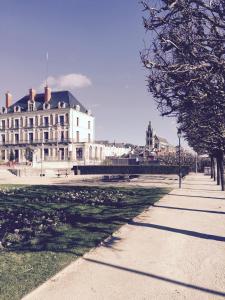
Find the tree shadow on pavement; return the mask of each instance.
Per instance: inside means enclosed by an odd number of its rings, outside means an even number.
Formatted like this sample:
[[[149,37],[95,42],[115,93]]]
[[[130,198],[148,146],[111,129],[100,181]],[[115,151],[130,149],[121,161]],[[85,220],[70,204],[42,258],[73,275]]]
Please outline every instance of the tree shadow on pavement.
[[[217,211],[207,210],[195,209],[183,208],[177,207],[167,206],[157,205],[153,205],[154,207],[163,208],[175,210],[181,210],[185,211],[198,212],[208,213],[217,214],[225,214],[225,212],[223,211]]]
[[[218,197],[209,197],[198,195],[200,196],[196,195],[189,195],[177,194],[169,193],[169,195],[174,196],[188,197],[199,198],[212,199],[225,200],[225,197],[222,198]]]
[[[87,258],[82,258],[85,260],[92,263],[98,264],[109,267],[118,269],[120,270],[134,273],[138,275],[146,276],[150,278],[178,285],[184,287],[189,288],[210,294],[220,296],[225,297],[225,292],[219,291],[214,290],[199,286],[183,282],[168,278],[150,273],[145,272],[117,265]]]
[[[225,236],[219,236],[193,231],[182,229],[175,228],[161,225],[145,223],[136,222],[134,221],[130,221],[128,224],[136,226],[147,227],[156,229],[163,230],[176,233],[190,236],[198,238],[200,238],[208,240],[213,240],[223,242],[225,242]]]

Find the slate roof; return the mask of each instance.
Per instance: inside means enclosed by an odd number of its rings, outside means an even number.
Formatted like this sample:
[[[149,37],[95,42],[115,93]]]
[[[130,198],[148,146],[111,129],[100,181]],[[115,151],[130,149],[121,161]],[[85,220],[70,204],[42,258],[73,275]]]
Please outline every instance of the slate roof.
[[[169,144],[167,140],[167,139],[160,137],[156,135],[156,138],[160,141],[158,142]]]
[[[80,106],[80,111],[84,113],[87,113],[87,109],[68,91],[59,91],[55,92],[51,92],[51,98],[49,102],[50,106],[50,109],[54,109],[58,108],[58,103],[60,102],[64,102],[65,104],[65,108],[75,108],[76,104]],[[8,108],[8,113],[14,112],[14,107],[16,106],[20,106],[21,108],[21,112],[29,110],[28,109],[28,105],[29,95],[26,95]],[[44,93],[40,93],[42,94],[36,94],[35,99],[36,106],[36,110],[43,110],[44,98]]]

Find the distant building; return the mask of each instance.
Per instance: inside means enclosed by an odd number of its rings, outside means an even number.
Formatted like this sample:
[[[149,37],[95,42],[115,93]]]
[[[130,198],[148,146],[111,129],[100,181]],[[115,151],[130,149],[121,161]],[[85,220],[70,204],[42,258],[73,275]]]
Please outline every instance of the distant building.
[[[146,132],[146,147],[149,151],[153,151],[155,147],[155,133],[151,125],[151,122],[149,122]]]
[[[119,156],[129,152],[128,148],[117,146],[107,145],[95,142],[95,120],[90,110],[86,109],[69,91],[51,92],[50,88],[46,86],[44,92],[37,95],[34,89],[29,89],[29,94],[12,104],[12,95],[6,92],[6,102],[0,113],[0,159],[8,162],[11,150],[13,152],[17,163],[25,163],[27,159],[26,154],[27,148],[32,154],[32,163],[37,166],[41,163],[46,162],[61,162],[65,161],[78,164],[99,164],[108,156]]]
[[[160,137],[157,135],[152,127],[151,122],[149,122],[146,132],[146,149],[151,152],[154,152],[164,154],[162,153],[176,152],[176,151],[175,147],[170,144],[169,143],[165,138]]]

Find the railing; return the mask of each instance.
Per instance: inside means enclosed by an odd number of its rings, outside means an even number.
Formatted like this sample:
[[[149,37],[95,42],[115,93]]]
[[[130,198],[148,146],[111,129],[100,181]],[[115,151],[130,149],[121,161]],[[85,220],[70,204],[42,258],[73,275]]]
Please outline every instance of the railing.
[[[59,122],[52,125],[50,123],[46,124],[42,123],[37,125],[38,124],[26,124],[23,126],[0,126],[0,131],[11,130],[26,129],[43,128],[51,128],[64,127],[69,126],[69,123],[67,122]]]
[[[15,145],[34,144],[43,144],[56,143],[54,144],[61,143],[70,143],[75,142],[75,139],[63,138],[65,139],[40,139],[28,140],[10,141],[0,141],[0,145],[6,145],[4,146],[11,145]]]

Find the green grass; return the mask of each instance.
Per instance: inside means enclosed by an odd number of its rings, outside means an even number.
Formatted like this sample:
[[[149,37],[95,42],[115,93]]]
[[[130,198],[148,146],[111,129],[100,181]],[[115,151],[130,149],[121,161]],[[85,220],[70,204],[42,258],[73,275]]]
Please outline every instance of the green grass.
[[[9,300],[20,299],[24,295],[49,278],[78,257],[97,245],[121,226],[158,200],[170,190],[158,188],[145,189],[141,188],[117,188],[109,187],[105,188],[91,187],[39,186],[0,186],[0,239],[3,245],[0,251],[0,299]]]

